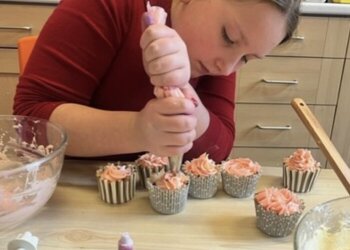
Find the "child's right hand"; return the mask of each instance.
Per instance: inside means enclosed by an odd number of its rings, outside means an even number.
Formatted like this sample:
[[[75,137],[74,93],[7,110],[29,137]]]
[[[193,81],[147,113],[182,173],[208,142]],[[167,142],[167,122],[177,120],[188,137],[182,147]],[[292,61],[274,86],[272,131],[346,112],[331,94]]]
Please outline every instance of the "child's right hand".
[[[141,37],[140,43],[143,53],[143,60],[145,71],[149,75],[151,83],[155,86],[170,86],[183,87],[189,82],[190,76],[190,64],[186,46],[184,42],[175,30],[163,24],[152,24],[145,29]]]
[[[192,100],[186,98],[170,97],[165,98],[155,98],[150,100],[138,114],[134,126],[140,143],[145,150],[160,156],[165,156],[182,154],[190,150],[196,137],[197,118],[195,113],[196,108]]]

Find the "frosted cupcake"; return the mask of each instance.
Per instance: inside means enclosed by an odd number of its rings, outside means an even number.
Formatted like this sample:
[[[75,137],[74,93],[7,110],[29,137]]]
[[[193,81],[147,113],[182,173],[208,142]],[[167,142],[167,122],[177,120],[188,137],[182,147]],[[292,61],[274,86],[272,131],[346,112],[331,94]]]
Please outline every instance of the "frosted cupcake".
[[[107,203],[112,204],[120,204],[125,203],[133,199],[135,193],[136,185],[136,173],[134,169],[133,165],[115,165],[112,163],[110,163],[105,166],[97,170],[96,175],[98,184],[98,188],[101,199]]]
[[[182,211],[186,205],[189,187],[189,177],[185,175],[181,172],[176,173],[172,172],[161,172],[156,175],[152,175],[152,177],[147,180],[147,188],[149,191],[149,196],[152,207],[158,212],[162,214],[174,214],[178,213]]]
[[[257,226],[261,231],[270,236],[277,237],[284,237],[290,235],[294,229],[304,209],[304,202],[296,196],[297,195],[285,188],[280,189],[273,187],[267,188],[255,194],[254,199],[256,213],[257,219]]]
[[[311,151],[304,149],[297,149],[293,154],[283,160],[283,186],[294,192],[303,193],[311,191],[312,188],[319,174],[320,170],[320,163],[315,160],[312,155]]]
[[[151,153],[145,153],[136,160],[136,167],[139,175],[140,185],[142,188],[146,188],[146,181],[152,174],[156,174],[163,170],[165,171],[169,171],[170,169],[168,158],[169,157],[160,157],[155,155]]]
[[[218,183],[220,179],[220,173],[218,167],[213,160],[209,159],[208,154],[204,153],[201,156],[190,161],[186,161],[183,166],[183,170],[190,178],[189,195],[194,198],[205,199],[213,197],[217,193]]]
[[[231,196],[237,198],[244,198],[248,197],[253,194],[256,188],[257,182],[261,174],[261,166],[257,162],[253,162],[250,158],[237,158],[235,159],[231,159],[222,163],[222,179],[224,191]]]

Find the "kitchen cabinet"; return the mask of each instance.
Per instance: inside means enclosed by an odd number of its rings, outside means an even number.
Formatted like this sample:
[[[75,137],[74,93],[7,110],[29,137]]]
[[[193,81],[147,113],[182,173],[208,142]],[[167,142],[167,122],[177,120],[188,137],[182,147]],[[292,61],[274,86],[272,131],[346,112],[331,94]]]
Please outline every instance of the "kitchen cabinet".
[[[283,159],[292,153],[297,148],[307,148],[311,150],[315,158],[320,161],[323,167],[327,167],[327,161],[312,137],[290,105],[291,100],[296,97],[303,98],[322,125],[327,133],[331,137],[333,131],[345,130],[344,126],[336,123],[350,123],[350,118],[345,122],[345,110],[350,105],[350,101],[346,100],[345,93],[350,93],[350,66],[348,66],[348,81],[343,76],[343,70],[347,55],[347,48],[350,26],[350,18],[338,17],[302,16],[298,27],[290,41],[273,50],[265,59],[250,62],[238,72],[235,121],[236,119],[236,141],[230,157],[249,157],[257,161],[262,165],[281,166]],[[346,150],[350,148],[343,136],[339,135],[339,139]],[[347,129],[349,135],[347,141],[350,139],[350,124]]]
[[[344,71],[338,103],[335,119],[333,132],[332,136],[332,140],[335,146],[338,150],[341,155],[350,167],[350,110],[349,112],[350,104],[350,61],[349,56],[345,63]],[[348,52],[349,55],[349,49]]]
[[[17,51],[17,40],[24,36],[38,34],[48,17],[54,9],[56,5],[32,4],[9,4],[1,3],[0,6],[0,114],[12,114],[13,97],[15,92],[16,85],[18,81],[19,71]]]

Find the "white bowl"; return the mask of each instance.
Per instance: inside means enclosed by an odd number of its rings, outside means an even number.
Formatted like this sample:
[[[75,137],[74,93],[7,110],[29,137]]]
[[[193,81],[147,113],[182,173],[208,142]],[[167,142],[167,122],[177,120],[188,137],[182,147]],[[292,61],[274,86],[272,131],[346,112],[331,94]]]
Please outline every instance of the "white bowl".
[[[343,197],[320,204],[312,209],[303,216],[296,229],[294,236],[294,250],[350,250],[350,197]]]
[[[11,229],[20,224],[26,221],[40,210],[46,203],[53,193],[60,175],[63,163],[65,149],[67,144],[67,136],[64,130],[59,126],[48,121],[31,117],[21,116],[12,116],[0,115],[0,232]]]

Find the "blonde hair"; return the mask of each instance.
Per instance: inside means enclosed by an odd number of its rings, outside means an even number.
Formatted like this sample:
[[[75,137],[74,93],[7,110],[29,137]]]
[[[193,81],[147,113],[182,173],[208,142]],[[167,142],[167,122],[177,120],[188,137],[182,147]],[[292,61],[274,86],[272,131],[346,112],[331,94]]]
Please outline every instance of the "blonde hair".
[[[285,14],[286,18],[286,35],[282,41],[280,42],[283,43],[287,41],[291,38],[293,33],[298,25],[300,13],[300,6],[301,0],[261,0],[259,1],[267,2],[272,4],[284,14]]]

